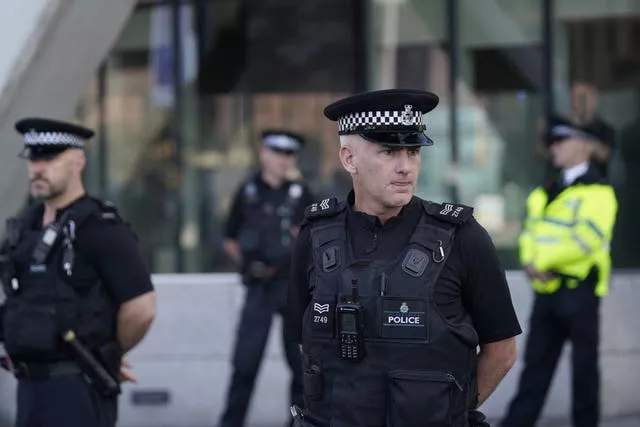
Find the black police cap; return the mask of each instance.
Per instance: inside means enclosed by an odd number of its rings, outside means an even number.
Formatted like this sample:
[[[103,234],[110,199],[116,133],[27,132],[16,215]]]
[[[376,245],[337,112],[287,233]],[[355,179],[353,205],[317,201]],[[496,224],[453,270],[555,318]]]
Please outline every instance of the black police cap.
[[[262,137],[263,145],[275,151],[276,151],[288,154],[295,154],[299,152],[306,141],[301,135],[290,131],[277,129],[269,129],[262,132]]]
[[[337,101],[327,106],[324,110],[324,114],[328,119],[338,122],[338,135],[356,134],[369,141],[386,145],[399,147],[416,146],[428,146],[433,145],[433,141],[426,135],[422,116],[435,108],[439,102],[438,96],[431,92],[409,89],[387,89],[358,94]]]
[[[553,115],[548,119],[547,144],[550,144],[570,138],[579,138],[587,140],[599,140],[604,141],[608,138],[607,129],[595,123],[579,124],[574,122],[568,118],[558,115]]]
[[[24,149],[20,154],[21,157],[27,158],[32,160],[50,158],[70,148],[84,148],[86,140],[90,139],[95,133],[88,128],[64,121],[44,118],[24,118],[15,123],[15,130],[24,136]]]

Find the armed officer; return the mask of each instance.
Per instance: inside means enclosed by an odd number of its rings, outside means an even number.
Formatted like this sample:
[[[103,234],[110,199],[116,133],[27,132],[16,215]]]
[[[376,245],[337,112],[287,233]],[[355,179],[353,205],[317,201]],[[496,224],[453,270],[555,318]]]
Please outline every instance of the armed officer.
[[[324,110],[325,117],[338,123],[340,162],[352,178],[353,188],[345,202],[327,199],[309,206],[295,247],[289,301],[288,332],[303,345],[305,407],[301,425],[319,427],[420,427],[428,425],[447,427],[486,426],[483,414],[475,409],[487,399],[516,360],[515,336],[521,332],[505,277],[490,236],[472,216],[472,207],[450,203],[433,203],[414,196],[421,164],[421,147],[434,145],[424,132],[423,115],[437,107],[439,97],[426,91],[391,89],[360,94],[334,102]]]
[[[517,392],[502,423],[503,427],[533,427],[538,419],[564,345],[568,339],[572,345],[572,419],[574,427],[597,427],[600,419],[599,336],[600,321],[599,310],[601,298],[607,294],[611,268],[610,246],[618,208],[615,190],[602,175],[600,164],[593,162],[592,154],[593,146],[609,135],[607,129],[596,122],[579,124],[557,115],[551,119],[547,143],[554,165],[562,170],[556,178],[534,189],[528,196],[525,228],[519,239],[521,263],[532,284],[535,295],[525,353],[524,366]]]
[[[283,313],[286,303],[292,246],[304,213],[304,209],[313,199],[307,187],[300,181],[287,179],[287,174],[295,165],[296,157],[305,142],[302,136],[286,130],[273,129],[262,132],[262,146],[260,152],[260,169],[244,182],[235,195],[226,227],[225,251],[241,270],[243,283],[246,287],[245,302],[238,329],[233,358],[233,374],[225,408],[220,421],[221,427],[240,427],[244,424],[259,367],[263,356],[274,313]],[[292,404],[302,404],[301,358],[296,344],[284,338],[284,350],[291,373],[290,397]]]
[[[84,188],[81,175],[86,163],[84,144],[95,134],[92,130],[66,122],[39,118],[27,118],[16,123],[16,130],[23,135],[25,146],[21,156],[27,159],[31,194],[36,200],[23,213],[7,221],[2,251],[2,281],[6,299],[2,308],[0,334],[18,383],[17,398],[17,427],[110,427],[116,425],[119,382],[133,380],[122,357],[143,339],[155,317],[155,295],[149,273],[141,258],[134,234],[121,218],[113,205],[88,195]]]

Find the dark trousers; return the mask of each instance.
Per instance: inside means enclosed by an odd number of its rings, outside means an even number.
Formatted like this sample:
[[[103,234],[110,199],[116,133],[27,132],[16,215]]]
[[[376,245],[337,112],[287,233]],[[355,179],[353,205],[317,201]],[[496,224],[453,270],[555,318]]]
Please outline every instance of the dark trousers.
[[[536,295],[530,322],[530,329],[525,350],[524,369],[521,375],[518,391],[501,426],[506,427],[533,427],[538,419],[554,374],[565,341],[569,340],[572,345],[572,419],[574,427],[598,427],[600,413],[599,374],[599,310],[600,300],[593,294],[594,286],[588,283],[582,283],[578,288],[573,290],[562,287],[557,293],[549,295]]]
[[[278,313],[282,316],[285,310],[287,286],[287,282],[274,282],[266,284],[249,285],[237,332],[233,357],[233,373],[227,397],[226,407],[222,416],[220,426],[225,427],[240,427],[244,425],[245,420],[268,338],[274,314]],[[288,341],[283,333],[284,352],[290,369],[292,373],[292,380],[290,386],[290,403],[303,407],[302,361],[298,344]]]
[[[88,383],[81,373],[57,376],[43,381],[19,380],[17,392],[17,414],[16,427],[115,427],[117,418],[117,398],[106,399],[99,395]]]

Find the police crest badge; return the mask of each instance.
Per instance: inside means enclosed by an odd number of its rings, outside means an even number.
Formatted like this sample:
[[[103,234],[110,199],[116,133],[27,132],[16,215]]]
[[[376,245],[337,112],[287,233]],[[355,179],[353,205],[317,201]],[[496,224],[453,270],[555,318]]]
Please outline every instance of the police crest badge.
[[[412,111],[413,107],[410,105],[405,105],[404,107],[404,111],[402,112],[401,117],[402,124],[408,126],[412,124],[413,119],[413,115]]]

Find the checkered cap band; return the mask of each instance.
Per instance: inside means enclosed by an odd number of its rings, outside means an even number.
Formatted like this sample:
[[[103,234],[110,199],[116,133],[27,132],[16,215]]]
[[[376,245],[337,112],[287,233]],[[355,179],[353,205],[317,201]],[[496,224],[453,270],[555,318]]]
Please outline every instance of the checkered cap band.
[[[552,137],[579,137],[587,139],[597,139],[596,137],[580,130],[569,126],[563,125],[557,125],[552,128],[551,133]]]
[[[271,135],[265,138],[265,145],[274,149],[287,150],[297,151],[300,147],[299,142],[295,139],[286,135]]]
[[[423,115],[421,111],[373,111],[354,113],[341,117],[338,121],[338,133],[352,133],[358,131],[389,130],[396,130],[401,131],[414,130],[419,133],[424,130],[422,119]]]
[[[24,139],[27,146],[32,145],[67,145],[77,147],[84,147],[85,141],[81,138],[73,134],[61,132],[42,132],[30,131],[24,135]]]

